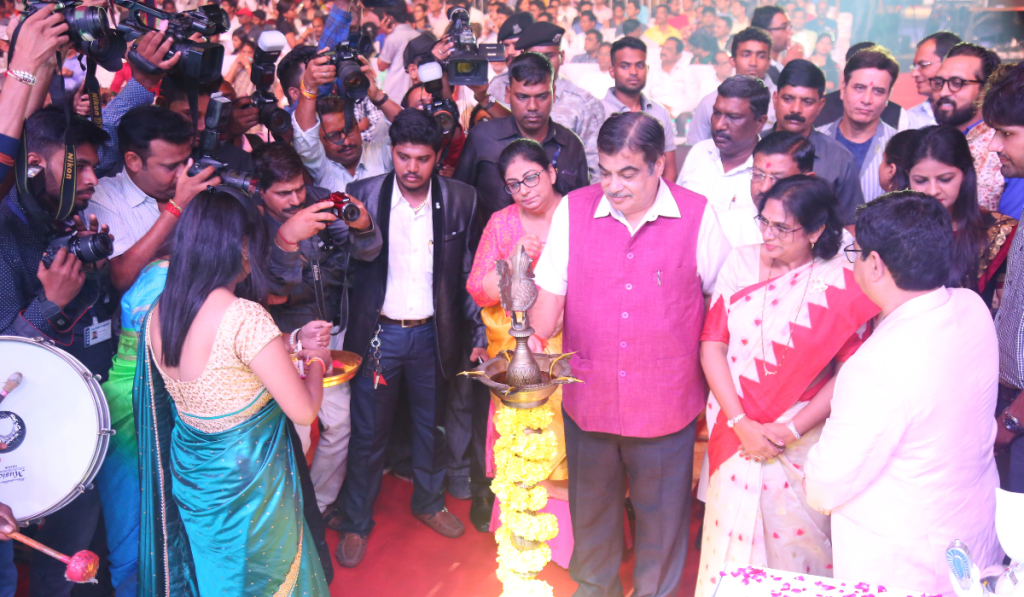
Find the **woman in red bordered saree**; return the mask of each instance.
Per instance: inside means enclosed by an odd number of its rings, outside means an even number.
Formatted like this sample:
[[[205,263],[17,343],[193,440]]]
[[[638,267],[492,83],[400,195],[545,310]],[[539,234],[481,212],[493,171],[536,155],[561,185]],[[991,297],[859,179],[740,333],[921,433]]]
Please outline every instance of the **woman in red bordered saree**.
[[[829,413],[836,371],[867,337],[870,321],[879,310],[860,290],[847,259],[840,252],[844,232],[836,212],[837,202],[829,184],[812,176],[794,176],[778,182],[762,201],[757,218],[765,243],[735,248],[721,269],[701,339],[701,361],[712,392],[708,409],[710,471],[696,597],[710,596],[726,564],[758,565],[831,577],[832,557],[829,518],[807,507],[801,484],[803,464]]]

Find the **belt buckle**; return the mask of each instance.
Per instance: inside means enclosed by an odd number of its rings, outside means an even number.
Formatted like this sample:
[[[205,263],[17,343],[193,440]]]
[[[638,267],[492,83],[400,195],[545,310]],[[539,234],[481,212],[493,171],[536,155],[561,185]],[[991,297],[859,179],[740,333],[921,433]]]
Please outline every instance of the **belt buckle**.
[[[402,329],[414,327],[416,326],[414,324],[413,326],[414,320],[406,320],[402,319],[404,320],[398,320],[400,321],[400,325]],[[407,325],[407,322],[409,322],[409,325]]]

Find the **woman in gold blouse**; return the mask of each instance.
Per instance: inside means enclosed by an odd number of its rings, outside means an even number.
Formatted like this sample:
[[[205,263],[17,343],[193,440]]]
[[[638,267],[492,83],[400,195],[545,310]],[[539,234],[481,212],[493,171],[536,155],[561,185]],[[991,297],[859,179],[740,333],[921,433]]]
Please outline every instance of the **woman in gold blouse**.
[[[300,352],[307,376],[302,381],[272,318],[262,305],[268,285],[258,265],[266,261],[265,226],[248,198],[230,191],[201,192],[184,211],[175,232],[165,290],[143,325],[133,393],[139,444],[143,487],[139,578],[141,593],[166,597],[179,594],[272,595],[328,595],[322,567],[304,519],[295,455],[287,433],[286,418],[306,426],[315,419],[322,397],[322,378],[331,358],[324,348]]]

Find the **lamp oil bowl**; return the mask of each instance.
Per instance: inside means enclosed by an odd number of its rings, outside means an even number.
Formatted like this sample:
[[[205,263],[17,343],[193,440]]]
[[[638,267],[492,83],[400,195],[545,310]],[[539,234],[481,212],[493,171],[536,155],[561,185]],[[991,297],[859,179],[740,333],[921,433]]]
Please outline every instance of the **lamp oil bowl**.
[[[535,408],[545,404],[558,385],[580,381],[572,377],[568,358],[571,354],[550,355],[530,352],[527,341],[535,332],[529,324],[528,311],[536,301],[538,293],[530,268],[531,259],[523,246],[519,245],[508,261],[498,260],[496,266],[499,277],[499,291],[502,307],[510,314],[511,322],[509,333],[517,342],[513,351],[504,351],[471,371],[460,373],[477,380],[491,388],[492,393],[507,406],[515,408]]]
[[[543,406],[559,385],[581,381],[571,376],[571,367],[568,360],[572,353],[556,355],[526,352],[536,368],[536,382],[516,386],[509,384],[508,372],[515,356],[513,351],[503,351],[493,358],[485,362],[473,370],[461,373],[478,381],[489,387],[493,395],[499,399],[506,406],[525,409]]]

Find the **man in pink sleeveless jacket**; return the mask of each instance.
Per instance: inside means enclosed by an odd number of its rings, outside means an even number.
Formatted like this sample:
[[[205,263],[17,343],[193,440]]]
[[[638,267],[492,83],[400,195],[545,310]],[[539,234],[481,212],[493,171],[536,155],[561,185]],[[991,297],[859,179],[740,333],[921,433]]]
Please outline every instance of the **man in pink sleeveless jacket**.
[[[636,514],[635,596],[675,596],[679,589],[688,540],[695,421],[708,393],[699,360],[699,337],[705,313],[705,296],[711,294],[720,267],[731,248],[705,198],[661,178],[665,166],[663,129],[657,120],[641,112],[612,115],[601,128],[597,142],[602,183],[571,192],[554,213],[548,242],[535,271],[540,293],[530,319],[540,338],[552,336],[564,312],[564,351],[576,353],[572,362],[574,374],[586,383],[563,386],[563,404],[569,476],[569,495],[575,545],[569,571],[579,586],[575,597],[619,597],[624,593],[618,576],[623,550],[622,517],[627,485]]]

